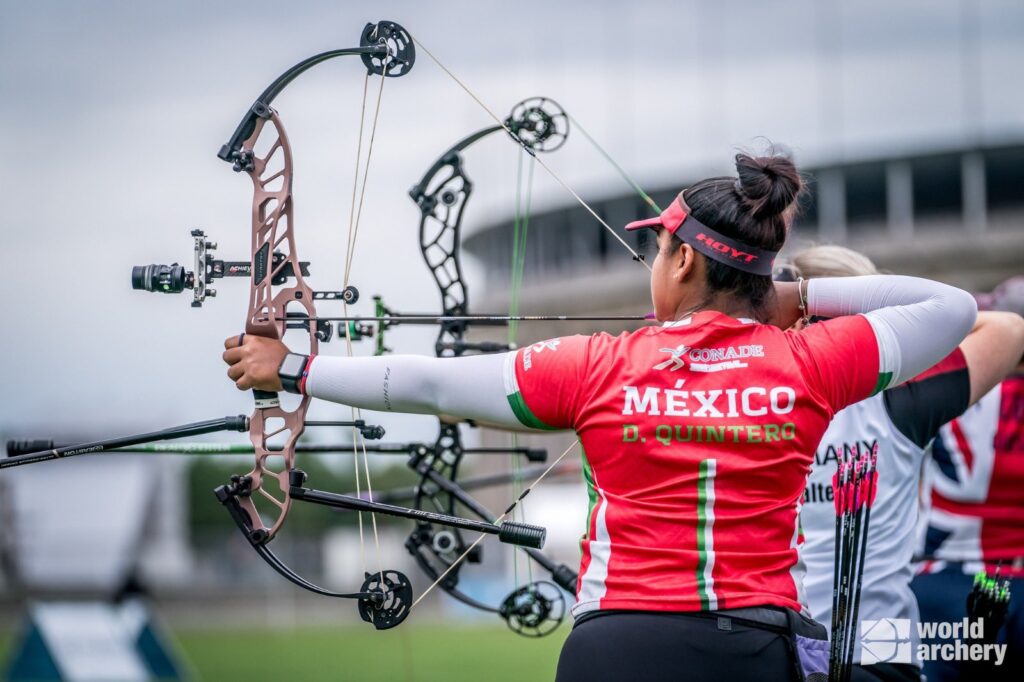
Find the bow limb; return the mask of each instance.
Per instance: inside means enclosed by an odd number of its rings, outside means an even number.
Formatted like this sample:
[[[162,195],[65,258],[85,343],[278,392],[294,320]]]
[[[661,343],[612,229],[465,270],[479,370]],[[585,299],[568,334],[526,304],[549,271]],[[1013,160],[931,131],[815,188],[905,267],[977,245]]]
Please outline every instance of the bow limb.
[[[461,266],[461,227],[464,211],[473,189],[473,184],[466,173],[461,152],[471,145],[495,132],[502,130],[501,126],[493,126],[476,132],[459,141],[439,157],[409,193],[421,212],[419,232],[421,254],[440,292],[443,317],[462,316],[467,313],[468,293]],[[465,324],[457,321],[442,321],[434,350],[438,356],[458,356],[468,349],[464,341]],[[385,327],[381,325],[381,345]]]

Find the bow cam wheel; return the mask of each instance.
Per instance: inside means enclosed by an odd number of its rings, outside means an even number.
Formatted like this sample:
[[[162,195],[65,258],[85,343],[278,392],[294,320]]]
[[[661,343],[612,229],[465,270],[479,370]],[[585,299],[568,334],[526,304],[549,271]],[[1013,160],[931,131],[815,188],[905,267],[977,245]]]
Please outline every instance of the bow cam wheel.
[[[536,581],[516,589],[505,598],[498,612],[505,619],[511,630],[525,637],[543,637],[557,629],[564,617],[566,610],[566,603],[561,591],[556,585],[547,581]]]
[[[544,97],[534,97],[519,102],[512,110],[505,124],[519,142],[531,150],[539,152],[550,152],[559,149],[566,141],[569,130],[569,119],[563,108],[554,100]]]
[[[375,23],[369,23],[365,26],[361,35],[360,46],[365,47],[376,45],[385,45],[388,49],[388,55],[383,57],[367,54],[362,54],[362,60],[370,74],[391,77],[401,77],[411,70],[415,61],[415,46],[409,33],[400,25],[395,22],[386,20]]]
[[[372,624],[379,630],[385,630],[399,625],[409,614],[413,600],[412,586],[407,576],[397,570],[384,570],[386,571],[371,574],[367,573],[360,591],[369,595],[358,600],[358,610],[363,620]]]

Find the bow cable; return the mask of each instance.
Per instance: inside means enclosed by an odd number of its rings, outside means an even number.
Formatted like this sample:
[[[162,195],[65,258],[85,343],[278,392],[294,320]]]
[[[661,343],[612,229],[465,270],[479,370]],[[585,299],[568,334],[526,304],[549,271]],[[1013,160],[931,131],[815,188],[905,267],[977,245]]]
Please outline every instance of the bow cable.
[[[355,248],[364,201],[375,136],[377,129],[384,85],[386,78],[382,76],[376,99],[373,121],[370,130],[365,162],[360,187],[360,165],[368,91],[369,71],[365,77],[360,113],[360,120],[347,239],[347,245],[343,283],[343,290],[348,288],[350,280]],[[360,471],[360,453],[362,458],[362,469],[365,480],[368,499],[373,502],[373,492],[365,441],[359,431],[352,427],[352,449],[357,496],[361,496]],[[376,514],[371,511],[370,516],[379,574],[384,575],[380,542]],[[364,573],[367,573],[364,541],[363,514],[358,512],[358,523],[360,542],[360,554]],[[345,324],[346,353],[349,358],[354,355],[353,342],[350,326]],[[361,410],[351,406],[352,422],[362,420]],[[383,60],[384,73],[391,57],[390,52]],[[348,302],[343,300],[343,313],[348,316]]]

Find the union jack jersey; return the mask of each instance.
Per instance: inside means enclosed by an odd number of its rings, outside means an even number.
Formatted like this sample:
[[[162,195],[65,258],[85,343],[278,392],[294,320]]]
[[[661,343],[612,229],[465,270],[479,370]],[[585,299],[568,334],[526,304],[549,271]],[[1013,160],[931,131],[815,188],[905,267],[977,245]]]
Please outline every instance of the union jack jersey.
[[[575,614],[600,609],[691,611],[770,605],[805,610],[797,548],[799,507],[816,447],[836,411],[867,397],[888,381],[874,333],[866,317],[854,316],[818,323],[796,333],[707,311],[661,327],[649,327],[616,336],[563,337],[535,344],[508,356],[505,391],[520,421],[531,428],[576,430],[584,451],[584,472],[590,500],[587,530],[581,541],[582,556]]]
[[[1016,374],[1006,379],[957,419],[942,427],[933,447],[932,460],[929,466],[930,498],[931,506],[923,553],[929,558],[962,562],[984,561],[988,563],[1003,562],[1003,573],[1009,569],[1020,575],[1024,564],[1024,524],[1020,521],[1024,510],[1024,374]],[[925,563],[924,571],[937,568]]]

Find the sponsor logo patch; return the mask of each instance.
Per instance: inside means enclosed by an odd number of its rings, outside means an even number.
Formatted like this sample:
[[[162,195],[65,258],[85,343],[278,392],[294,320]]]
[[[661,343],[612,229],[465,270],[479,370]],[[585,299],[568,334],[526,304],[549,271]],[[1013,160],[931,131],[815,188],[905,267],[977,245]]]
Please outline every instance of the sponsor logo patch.
[[[541,353],[546,350],[552,352],[557,351],[560,343],[560,339],[554,339],[536,343],[526,348],[523,354],[523,365],[524,371],[529,370],[532,366],[533,355]]]
[[[686,367],[689,360],[689,371],[708,373],[748,367],[747,359],[765,357],[763,345],[743,345],[736,347],[731,346],[715,348],[691,348],[683,344],[673,348],[665,348],[659,349],[659,353],[668,353],[671,357],[654,365],[651,369],[675,371]]]

